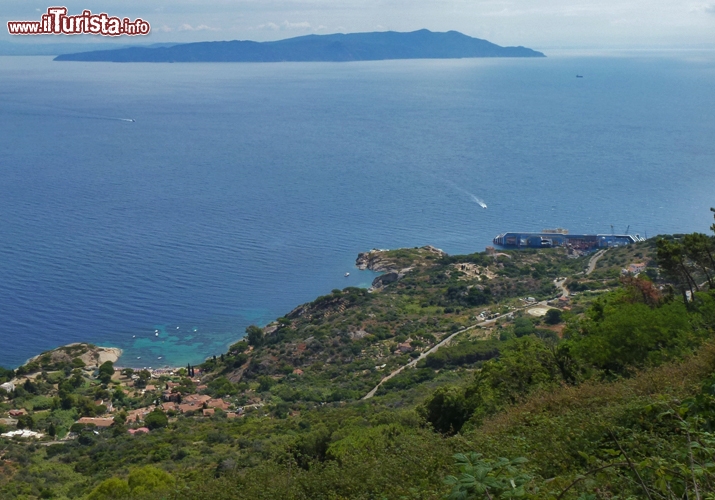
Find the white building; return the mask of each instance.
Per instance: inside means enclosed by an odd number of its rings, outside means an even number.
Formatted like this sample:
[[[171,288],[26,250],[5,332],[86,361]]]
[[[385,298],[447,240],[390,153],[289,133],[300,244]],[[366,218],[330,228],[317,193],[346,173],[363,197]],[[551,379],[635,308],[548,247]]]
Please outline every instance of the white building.
[[[0,388],[10,392],[15,390],[15,385],[11,382],[5,382],[7,383],[0,384]]]
[[[17,430],[8,432],[1,434],[2,437],[6,437],[10,438],[14,437],[27,438],[33,438],[38,439],[43,437],[44,435],[40,433],[25,429],[20,429],[22,430]]]

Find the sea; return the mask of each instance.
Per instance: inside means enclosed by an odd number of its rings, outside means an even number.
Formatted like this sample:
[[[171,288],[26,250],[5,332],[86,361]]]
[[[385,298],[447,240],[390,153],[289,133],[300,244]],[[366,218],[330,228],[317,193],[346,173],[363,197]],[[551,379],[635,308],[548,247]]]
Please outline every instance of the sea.
[[[55,62],[49,57],[0,57],[0,366],[15,367],[42,351],[79,341],[123,348],[120,366],[155,368],[199,363],[240,339],[249,324],[264,325],[302,303],[346,286],[368,287],[375,274],[355,269],[356,254],[372,249],[432,245],[452,254],[483,251],[497,233],[563,227],[574,232],[656,234],[710,230],[715,194],[715,51],[622,51],[604,52],[546,51],[548,58],[378,61],[347,63],[238,63],[139,64]]]

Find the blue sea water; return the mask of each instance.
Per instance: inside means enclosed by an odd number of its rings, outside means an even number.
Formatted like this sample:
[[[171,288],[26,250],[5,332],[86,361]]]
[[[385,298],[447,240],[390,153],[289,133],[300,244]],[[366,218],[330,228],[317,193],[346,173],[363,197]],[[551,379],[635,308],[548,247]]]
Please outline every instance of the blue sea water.
[[[78,340],[124,348],[121,366],[184,365],[221,352],[252,323],[263,324],[332,289],[368,285],[374,275],[354,269],[355,254],[364,250],[431,244],[451,253],[481,251],[498,232],[560,226],[581,232],[629,231],[643,235],[708,230],[715,194],[715,54],[678,52],[582,55],[557,54],[545,59],[519,59],[251,64],[150,64],[60,63],[45,57],[0,57],[0,365],[15,366],[40,351]],[[473,198],[484,199],[489,209],[480,208]]]

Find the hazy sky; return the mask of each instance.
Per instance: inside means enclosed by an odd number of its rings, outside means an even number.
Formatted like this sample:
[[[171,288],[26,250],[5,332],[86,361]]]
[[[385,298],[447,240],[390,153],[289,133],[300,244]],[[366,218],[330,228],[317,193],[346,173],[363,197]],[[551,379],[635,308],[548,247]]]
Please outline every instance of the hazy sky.
[[[71,14],[78,14],[85,9],[133,19],[139,17],[151,23],[152,33],[140,41],[151,42],[249,39],[254,40],[273,40],[306,34],[386,30],[407,31],[425,28],[435,31],[455,30],[503,45],[525,45],[536,49],[561,47],[590,48],[639,48],[698,47],[715,48],[715,0],[365,0],[92,0],[40,3],[36,0],[0,0],[0,16],[4,26],[0,40],[36,42],[71,41],[67,36],[36,36],[20,40],[7,34],[6,20],[39,20],[40,13],[55,5],[67,6]],[[99,41],[97,37],[83,36],[82,41]]]

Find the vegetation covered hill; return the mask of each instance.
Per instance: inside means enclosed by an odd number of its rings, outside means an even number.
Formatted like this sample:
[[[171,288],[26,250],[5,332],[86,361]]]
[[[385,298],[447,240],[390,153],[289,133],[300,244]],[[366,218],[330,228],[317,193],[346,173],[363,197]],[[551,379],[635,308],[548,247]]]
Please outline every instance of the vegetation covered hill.
[[[110,50],[103,50],[60,55],[55,60],[64,61],[162,62],[271,62],[294,61],[369,61],[395,59],[433,59],[487,57],[544,57],[543,53],[523,47],[502,47],[485,40],[474,38],[455,31],[440,33],[423,29],[406,33],[388,31],[364,33],[310,35],[269,42],[239,41],[198,42],[161,47],[132,47]]]
[[[249,326],[246,337],[219,356],[172,373],[115,371],[110,361],[93,368],[77,357],[46,354],[16,371],[0,370],[0,383],[10,381],[15,388],[0,391],[0,429],[3,433],[20,427],[44,434],[41,439],[0,438],[0,498],[165,498],[408,499],[525,497],[550,499],[623,498],[711,498],[715,487],[715,305],[713,236],[678,235],[607,250],[589,275],[589,256],[569,255],[565,249],[448,256],[429,248],[371,252],[363,263],[386,271],[370,290],[351,288],[335,291],[297,308],[263,328]]]

